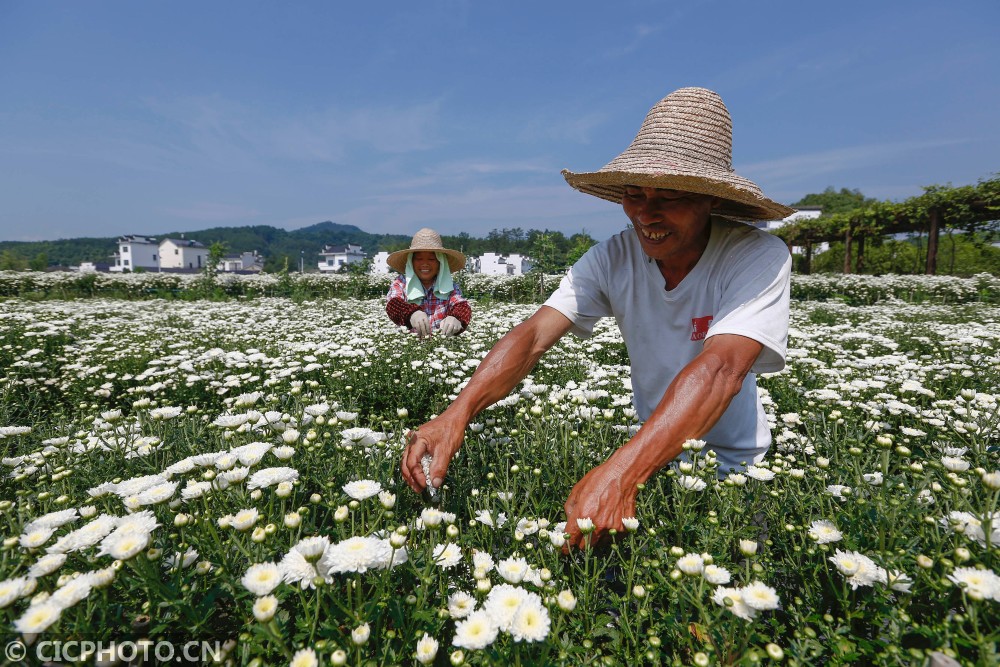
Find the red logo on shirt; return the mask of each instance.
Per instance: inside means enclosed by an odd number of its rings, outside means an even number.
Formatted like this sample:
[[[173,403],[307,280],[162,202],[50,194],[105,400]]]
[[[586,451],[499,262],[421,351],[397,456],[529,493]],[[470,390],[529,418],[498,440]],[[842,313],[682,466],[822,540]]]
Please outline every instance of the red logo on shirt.
[[[691,319],[692,327],[691,341],[697,341],[705,339],[712,321],[714,320],[712,315],[701,317],[693,318]]]

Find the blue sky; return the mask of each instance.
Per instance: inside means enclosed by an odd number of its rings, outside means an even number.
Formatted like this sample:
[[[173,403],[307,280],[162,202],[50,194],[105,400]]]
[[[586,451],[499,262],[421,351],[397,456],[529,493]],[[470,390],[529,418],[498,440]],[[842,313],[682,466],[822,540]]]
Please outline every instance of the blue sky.
[[[370,232],[411,234],[422,226],[480,236],[501,228],[548,229],[605,238],[624,226],[620,207],[571,190],[559,170],[594,171],[627,147],[651,105],[678,86],[701,85],[720,92],[734,118],[734,166],[778,202],[789,203],[830,186],[860,189],[866,196],[896,200],[921,193],[921,185],[974,183],[1000,171],[1000,39],[1000,4],[994,0],[817,3],[797,1],[546,1],[298,2],[50,2],[42,0],[0,0],[0,240],[32,240],[188,231],[214,226],[270,225],[293,229],[326,220],[356,225]]]

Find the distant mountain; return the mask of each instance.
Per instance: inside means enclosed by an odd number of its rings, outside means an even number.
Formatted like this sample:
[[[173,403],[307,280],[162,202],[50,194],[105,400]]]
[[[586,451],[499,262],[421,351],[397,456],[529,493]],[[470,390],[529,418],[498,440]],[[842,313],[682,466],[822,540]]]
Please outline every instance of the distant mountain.
[[[355,226],[326,221],[291,231],[265,225],[238,227],[218,227],[195,231],[142,234],[158,239],[182,237],[199,241],[207,246],[222,242],[230,253],[255,250],[267,259],[266,270],[280,270],[288,259],[288,267],[297,267],[300,257],[304,257],[307,268],[318,263],[318,254],[325,245],[343,245],[349,243],[360,245],[369,256],[381,250],[393,250],[409,246],[410,237],[405,235],[375,234],[368,233]],[[14,268],[13,263],[35,262],[50,266],[73,266],[85,262],[111,264],[113,255],[117,250],[117,237],[63,239],[52,241],[24,242],[0,241],[0,268]]]
[[[265,225],[237,227],[217,227],[196,231],[149,234],[140,229],[133,233],[158,239],[181,238],[198,241],[207,246],[222,242],[230,254],[255,251],[265,258],[265,270],[270,272],[298,268],[301,258],[307,270],[316,270],[319,260],[319,253],[325,245],[359,244],[369,257],[380,251],[393,251],[409,247],[411,236],[395,234],[371,234],[355,226],[326,221],[291,231]],[[117,249],[117,237],[111,238],[82,238],[32,242],[0,241],[0,270],[76,266],[84,262],[110,264]],[[561,232],[506,229],[492,231],[484,238],[471,237],[468,233],[442,237],[445,247],[457,249],[472,257],[486,252],[531,254],[537,250],[560,261],[571,254],[577,257],[595,242],[584,231],[566,238]]]

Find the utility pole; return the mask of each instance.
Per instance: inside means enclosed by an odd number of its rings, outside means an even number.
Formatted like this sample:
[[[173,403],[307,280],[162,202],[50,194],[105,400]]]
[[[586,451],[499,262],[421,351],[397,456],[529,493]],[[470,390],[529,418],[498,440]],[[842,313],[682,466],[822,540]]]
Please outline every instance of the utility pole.
[[[304,251],[300,251],[300,275],[305,273],[304,272]]]

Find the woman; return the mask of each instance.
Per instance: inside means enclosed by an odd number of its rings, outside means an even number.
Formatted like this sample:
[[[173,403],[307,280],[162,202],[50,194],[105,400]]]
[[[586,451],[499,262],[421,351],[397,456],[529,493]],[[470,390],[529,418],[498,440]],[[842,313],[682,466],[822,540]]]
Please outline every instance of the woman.
[[[444,337],[457,335],[468,327],[472,314],[470,304],[463,298],[460,288],[454,281],[452,274],[465,266],[465,256],[460,252],[444,248],[439,234],[432,229],[423,228],[414,235],[409,249],[398,251],[390,254],[387,260],[388,265],[400,274],[391,284],[387,297],[386,312],[392,321],[415,332],[422,338],[430,335],[436,328]]]

